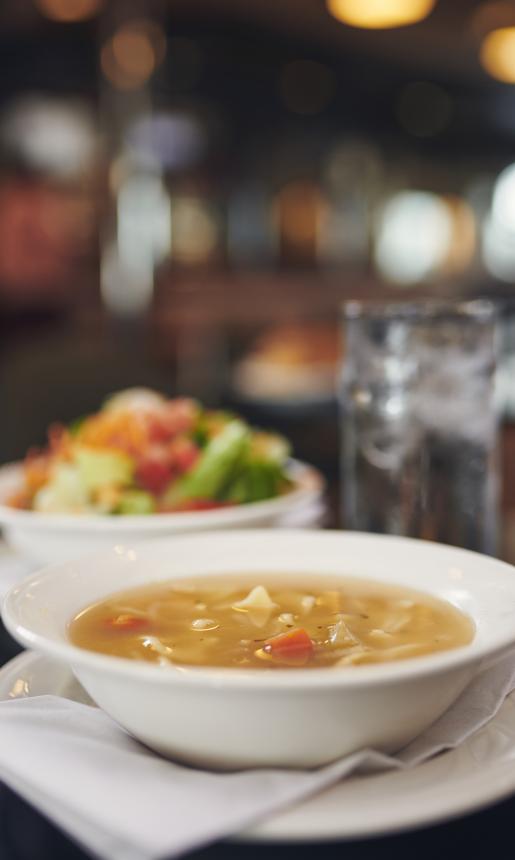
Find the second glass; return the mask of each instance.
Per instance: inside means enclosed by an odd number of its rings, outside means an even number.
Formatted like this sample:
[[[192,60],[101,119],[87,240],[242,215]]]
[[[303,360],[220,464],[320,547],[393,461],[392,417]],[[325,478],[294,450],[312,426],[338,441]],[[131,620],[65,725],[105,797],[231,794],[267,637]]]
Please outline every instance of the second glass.
[[[344,526],[348,528],[424,538],[495,554],[497,538],[497,418],[494,406],[494,380],[496,341],[496,313],[492,303],[478,300],[464,303],[438,302],[387,305],[348,303],[344,306],[346,353],[342,382],[342,482]]]

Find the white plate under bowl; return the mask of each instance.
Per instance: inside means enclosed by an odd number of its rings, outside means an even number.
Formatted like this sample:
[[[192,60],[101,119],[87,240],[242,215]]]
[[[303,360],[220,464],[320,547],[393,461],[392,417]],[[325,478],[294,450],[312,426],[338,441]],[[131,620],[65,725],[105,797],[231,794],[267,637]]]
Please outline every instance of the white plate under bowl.
[[[0,523],[6,543],[26,558],[39,564],[49,564],[73,559],[85,554],[127,542],[140,542],[148,539],[209,530],[272,527],[281,527],[299,512],[320,503],[324,488],[324,479],[315,468],[296,460],[290,460],[287,469],[294,488],[281,496],[268,500],[204,511],[121,516],[74,514],[49,514],[12,508],[6,504],[7,499],[22,486],[22,464],[16,463],[0,467]]]
[[[270,841],[301,842],[358,839],[407,830],[442,822],[483,808],[515,792],[515,691],[506,700],[498,713],[490,722],[456,749],[445,753],[410,770],[363,776],[354,776],[283,812],[271,816],[257,826],[238,835],[237,841]],[[0,669],[0,700],[45,695],[56,695],[84,703],[90,703],[89,697],[63,664],[32,652],[24,652]]]

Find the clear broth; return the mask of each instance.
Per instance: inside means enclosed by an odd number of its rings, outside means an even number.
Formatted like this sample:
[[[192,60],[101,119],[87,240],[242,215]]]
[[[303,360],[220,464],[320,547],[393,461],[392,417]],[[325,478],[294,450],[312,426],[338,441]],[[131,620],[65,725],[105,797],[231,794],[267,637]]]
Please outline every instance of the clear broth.
[[[81,611],[69,624],[69,639],[78,646],[91,651],[165,665],[173,664],[269,670],[280,668],[314,668],[358,665],[399,660],[446,650],[469,644],[474,635],[474,626],[470,618],[447,602],[414,590],[348,577],[231,574],[217,577],[197,577],[158,583],[118,593]]]

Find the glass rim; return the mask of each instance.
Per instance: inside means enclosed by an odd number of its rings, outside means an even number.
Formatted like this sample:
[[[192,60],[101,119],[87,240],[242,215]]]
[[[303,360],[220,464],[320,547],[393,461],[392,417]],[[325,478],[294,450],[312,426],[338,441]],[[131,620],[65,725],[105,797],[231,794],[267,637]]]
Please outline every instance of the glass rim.
[[[447,320],[495,321],[498,315],[499,308],[496,302],[488,298],[464,299],[442,299],[437,298],[406,301],[373,299],[367,300],[347,300],[343,302],[342,307],[343,316],[346,321],[359,320],[394,320],[418,322],[437,320]]]

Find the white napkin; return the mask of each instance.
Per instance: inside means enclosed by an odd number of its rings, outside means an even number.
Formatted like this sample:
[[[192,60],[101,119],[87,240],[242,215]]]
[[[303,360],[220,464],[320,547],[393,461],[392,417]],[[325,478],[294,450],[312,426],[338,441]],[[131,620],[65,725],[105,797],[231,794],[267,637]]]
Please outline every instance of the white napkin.
[[[46,696],[0,702],[0,778],[58,825],[90,853],[106,860],[154,860],[170,858],[239,832],[269,815],[325,788],[359,768],[368,771],[411,767],[442,750],[456,747],[497,713],[506,695],[515,688],[515,659],[512,655],[479,676],[448,711],[430,729],[394,757],[371,750],[361,751],[313,772],[271,769],[225,773],[205,772],[166,761],[139,744],[99,709],[58,697]]]

